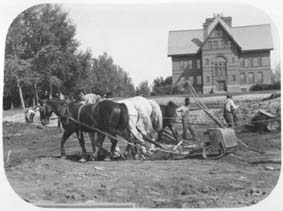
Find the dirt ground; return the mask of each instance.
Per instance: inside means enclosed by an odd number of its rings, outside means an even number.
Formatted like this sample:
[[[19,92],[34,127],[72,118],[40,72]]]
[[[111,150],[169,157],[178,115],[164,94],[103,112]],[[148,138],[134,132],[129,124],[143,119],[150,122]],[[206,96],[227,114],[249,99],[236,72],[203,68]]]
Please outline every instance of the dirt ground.
[[[67,159],[61,159],[59,150],[61,135],[55,128],[43,127],[33,124],[9,122],[3,122],[4,165],[6,174],[9,182],[18,195],[27,201],[34,203],[43,202],[52,204],[57,203],[98,203],[102,202],[119,203],[134,203],[134,207],[157,208],[164,207],[168,208],[223,207],[241,207],[255,204],[268,196],[278,181],[281,165],[281,135],[279,131],[270,133],[253,133],[241,130],[237,132],[237,136],[247,144],[265,152],[264,156],[239,147],[236,152],[237,158],[229,155],[219,160],[204,160],[198,157],[180,160],[172,160],[168,154],[155,154],[154,158],[146,161],[129,160],[111,161],[91,161],[84,163],[78,162],[81,152],[79,144],[74,135],[66,143],[65,147],[67,154]],[[91,152],[90,141],[86,139],[88,152]],[[109,149],[110,144],[107,140],[105,146]],[[122,150],[124,145],[120,143]]]

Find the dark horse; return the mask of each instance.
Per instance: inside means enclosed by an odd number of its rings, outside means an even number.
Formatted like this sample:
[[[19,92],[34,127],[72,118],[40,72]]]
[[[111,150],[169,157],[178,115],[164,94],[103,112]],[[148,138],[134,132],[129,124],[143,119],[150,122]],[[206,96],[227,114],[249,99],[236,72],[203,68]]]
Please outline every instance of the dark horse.
[[[169,101],[167,105],[162,105],[161,103],[160,108],[162,113],[163,119],[163,129],[159,132],[158,137],[158,139],[161,140],[162,133],[167,131],[164,130],[168,127],[172,133],[173,137],[177,140],[176,141],[180,138],[179,137],[178,133],[175,127],[176,123],[178,119],[178,117],[176,111],[176,110],[178,107],[174,102],[170,101]]]
[[[50,111],[58,110],[60,115],[63,127],[65,130],[62,137],[61,142],[61,154],[63,158],[65,155],[64,144],[69,137],[74,133],[76,133],[80,143],[82,150],[82,161],[87,160],[87,155],[85,147],[84,137],[83,132],[88,132],[91,140],[93,151],[93,157],[97,159],[97,153],[96,146],[103,152],[103,143],[105,135],[98,133],[96,142],[95,137],[95,131],[94,131],[71,120],[73,119],[79,121],[91,127],[96,128],[115,136],[118,134],[122,134],[127,137],[127,130],[129,118],[128,111],[126,107],[123,103],[117,103],[113,101],[109,100],[104,100],[98,103],[94,104],[83,104],[75,102],[68,103],[55,100],[45,100],[41,107],[40,111],[41,121],[43,125],[48,119],[51,116]],[[110,139],[112,143],[110,156],[112,157],[114,153],[116,147],[117,141],[113,139]]]

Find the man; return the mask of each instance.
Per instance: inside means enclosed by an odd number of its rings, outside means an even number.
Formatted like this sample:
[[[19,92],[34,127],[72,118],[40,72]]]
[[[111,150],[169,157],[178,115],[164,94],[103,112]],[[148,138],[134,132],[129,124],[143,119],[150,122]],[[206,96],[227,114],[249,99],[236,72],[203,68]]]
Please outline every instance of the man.
[[[180,118],[181,116],[183,127],[183,139],[187,139],[187,128],[188,128],[192,136],[194,141],[198,141],[198,139],[197,135],[194,131],[190,125],[189,120],[189,116],[190,106],[189,108],[190,103],[190,99],[191,98],[187,97],[185,99],[185,104],[182,106],[176,109],[177,114]]]
[[[25,119],[26,123],[33,123],[33,121],[35,114],[35,110],[38,108],[36,107],[32,108],[29,108],[25,109]]]
[[[234,128],[235,124],[235,123],[237,120],[236,111],[239,107],[238,105],[237,107],[232,99],[232,95],[229,93],[227,93],[226,99],[224,103],[224,112],[223,116],[228,125],[228,127],[230,127]]]

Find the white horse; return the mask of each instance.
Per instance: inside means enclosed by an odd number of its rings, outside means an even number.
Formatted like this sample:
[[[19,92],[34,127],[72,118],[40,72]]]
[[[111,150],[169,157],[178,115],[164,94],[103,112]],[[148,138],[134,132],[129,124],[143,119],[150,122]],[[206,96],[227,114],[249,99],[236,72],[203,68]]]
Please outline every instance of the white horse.
[[[155,101],[146,99],[146,98],[139,96],[135,97],[134,97],[118,101],[118,102],[123,103],[125,104],[128,110],[129,116],[129,129],[132,135],[140,142],[144,144],[145,144],[144,136],[152,138],[154,134],[154,133],[161,129],[162,129],[162,114],[159,106]],[[146,148],[142,146],[141,149],[141,153],[143,154],[147,154],[147,152]]]
[[[82,100],[81,102],[85,104],[94,104],[100,101],[101,101],[101,96],[99,95],[94,94],[90,93],[91,94],[87,94],[82,96]]]

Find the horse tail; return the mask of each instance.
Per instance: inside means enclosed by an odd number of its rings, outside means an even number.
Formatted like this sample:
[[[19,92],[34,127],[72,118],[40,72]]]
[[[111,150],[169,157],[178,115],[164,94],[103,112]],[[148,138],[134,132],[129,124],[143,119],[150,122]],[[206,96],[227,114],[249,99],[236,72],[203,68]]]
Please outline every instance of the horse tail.
[[[152,123],[154,130],[158,131],[162,129],[163,123],[163,117],[162,112],[160,107],[155,101],[151,100],[149,100],[150,103],[152,107],[152,113],[151,115]]]
[[[129,113],[127,107],[124,103],[119,103],[120,111],[120,119],[118,124],[118,128],[121,130],[123,130],[127,128],[129,123]]]

